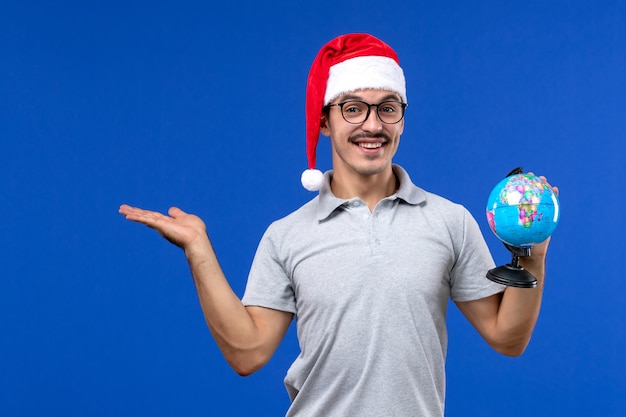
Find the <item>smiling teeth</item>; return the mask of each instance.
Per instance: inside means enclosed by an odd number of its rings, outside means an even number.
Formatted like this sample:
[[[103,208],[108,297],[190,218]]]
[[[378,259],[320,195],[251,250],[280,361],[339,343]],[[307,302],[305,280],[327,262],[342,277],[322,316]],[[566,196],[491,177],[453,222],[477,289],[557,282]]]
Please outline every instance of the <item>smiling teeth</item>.
[[[374,149],[382,147],[382,143],[359,143],[359,146],[365,148],[370,149]]]

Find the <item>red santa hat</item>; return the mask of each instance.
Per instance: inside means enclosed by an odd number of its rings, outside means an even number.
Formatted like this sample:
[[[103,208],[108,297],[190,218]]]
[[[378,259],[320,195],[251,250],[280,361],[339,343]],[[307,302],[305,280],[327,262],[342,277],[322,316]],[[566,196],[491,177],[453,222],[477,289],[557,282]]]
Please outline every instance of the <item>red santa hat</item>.
[[[322,47],[312,64],[308,78],[306,94],[306,151],[309,168],[303,172],[301,179],[303,186],[310,191],[319,190],[323,183],[323,173],[316,169],[316,149],[320,133],[322,108],[343,94],[363,89],[389,90],[398,93],[403,101],[407,103],[405,80],[403,71],[399,64],[398,56],[392,48],[382,41],[368,34],[346,34],[332,40]]]

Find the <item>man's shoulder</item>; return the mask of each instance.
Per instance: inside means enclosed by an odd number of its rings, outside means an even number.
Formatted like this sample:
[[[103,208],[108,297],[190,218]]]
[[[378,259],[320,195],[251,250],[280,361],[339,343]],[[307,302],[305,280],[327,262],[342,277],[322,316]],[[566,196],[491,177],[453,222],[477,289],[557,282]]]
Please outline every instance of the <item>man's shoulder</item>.
[[[446,207],[452,209],[457,209],[462,206],[462,205],[449,199],[449,198],[443,196],[429,191],[423,190],[426,198],[425,199],[426,203],[431,206],[435,206],[439,208],[443,208]]]
[[[434,210],[440,212],[456,212],[464,210],[464,206],[461,204],[441,195],[431,191],[426,190],[416,185],[411,185],[423,196],[422,199],[421,204],[415,205],[421,208],[427,210]]]
[[[433,192],[415,184],[412,180],[408,172],[400,165],[394,165],[394,171],[400,180],[400,188],[398,192],[398,197],[417,209],[428,210],[436,210],[457,211],[462,206],[439,194]]]

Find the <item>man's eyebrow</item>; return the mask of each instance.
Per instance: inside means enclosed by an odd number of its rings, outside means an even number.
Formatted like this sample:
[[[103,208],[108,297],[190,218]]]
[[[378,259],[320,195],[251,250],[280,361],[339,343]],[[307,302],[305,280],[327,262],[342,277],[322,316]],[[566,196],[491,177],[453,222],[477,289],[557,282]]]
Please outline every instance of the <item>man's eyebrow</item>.
[[[354,100],[363,101],[363,97],[360,96],[355,94],[347,94],[345,95],[340,97],[338,101],[340,102],[344,102],[350,100]],[[402,101],[400,97],[396,94],[394,93],[390,93],[382,98],[380,101],[381,103],[385,101],[393,100]]]

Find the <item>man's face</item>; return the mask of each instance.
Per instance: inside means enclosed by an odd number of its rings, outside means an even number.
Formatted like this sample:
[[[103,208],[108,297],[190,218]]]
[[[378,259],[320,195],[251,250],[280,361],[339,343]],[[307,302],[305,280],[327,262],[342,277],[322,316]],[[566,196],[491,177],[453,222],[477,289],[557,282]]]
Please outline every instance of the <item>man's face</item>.
[[[391,161],[397,150],[404,125],[404,119],[394,124],[383,123],[377,115],[376,108],[372,106],[368,118],[361,124],[351,124],[344,120],[339,106],[331,106],[327,115],[323,115],[321,133],[331,138],[333,166],[335,171],[364,176],[379,174],[391,168]],[[389,91],[377,90],[358,90],[358,91],[343,95],[336,99],[331,104],[343,102],[347,100],[358,100],[372,104],[378,104],[387,100],[402,101],[398,94]]]

